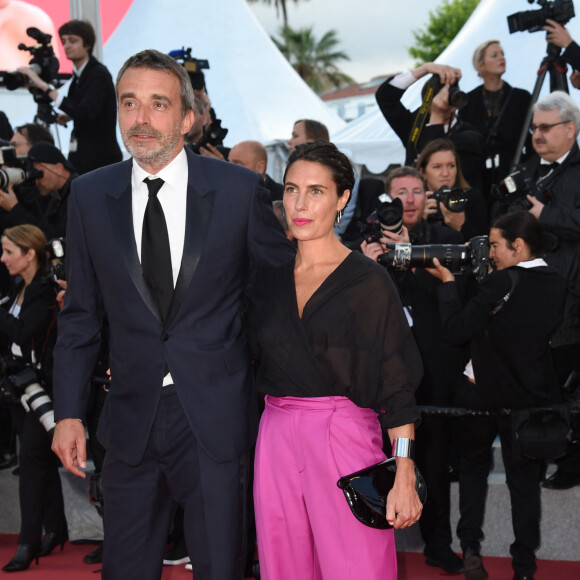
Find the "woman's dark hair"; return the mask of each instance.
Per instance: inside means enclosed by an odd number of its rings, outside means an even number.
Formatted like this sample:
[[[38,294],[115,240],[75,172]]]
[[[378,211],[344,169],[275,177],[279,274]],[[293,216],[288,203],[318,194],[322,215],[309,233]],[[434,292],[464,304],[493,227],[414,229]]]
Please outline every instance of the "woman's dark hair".
[[[348,190],[352,193],[355,181],[354,171],[348,157],[339,151],[333,143],[319,140],[298,145],[289,156],[288,163],[284,175],[284,184],[286,181],[286,176],[290,167],[296,162],[301,160],[319,163],[329,169],[333,180],[337,188],[337,192],[339,197]]]
[[[3,235],[20,249],[23,254],[26,254],[30,249],[34,250],[36,254],[36,258],[39,269],[43,270],[46,265],[46,259],[47,257],[45,248],[47,240],[43,232],[36,226],[29,224],[22,224],[4,230]]]
[[[527,245],[533,257],[540,257],[543,253],[542,227],[537,219],[527,211],[523,210],[517,210],[501,216],[492,222],[491,227],[500,230],[503,238],[506,239],[508,247],[511,249],[516,239],[521,238]]]
[[[59,28],[59,37],[66,35],[73,35],[81,37],[84,47],[88,48],[89,55],[92,55],[92,52],[95,45],[96,39],[94,28],[88,21],[80,20],[72,20],[65,23]]]
[[[416,167],[425,175],[426,167],[432,155],[439,152],[446,151],[452,152],[454,156],[457,170],[456,180],[452,187],[457,187],[466,188],[470,187],[461,170],[460,160],[454,145],[449,139],[441,138],[430,141],[425,147],[424,147],[419,156],[416,163]]]

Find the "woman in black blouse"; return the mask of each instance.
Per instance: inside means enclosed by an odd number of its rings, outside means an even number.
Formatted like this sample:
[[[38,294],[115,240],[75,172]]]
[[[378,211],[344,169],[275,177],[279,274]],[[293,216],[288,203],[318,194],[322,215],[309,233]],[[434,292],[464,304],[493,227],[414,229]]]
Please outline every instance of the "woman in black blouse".
[[[262,352],[256,388],[266,395],[266,408],[260,424],[256,454],[254,490],[261,578],[278,580],[302,578],[396,579],[395,547],[392,530],[378,530],[364,526],[354,518],[336,481],[342,476],[383,460],[381,425],[391,438],[414,439],[414,423],[418,417],[413,395],[422,372],[420,359],[396,292],[386,271],[369,259],[342,246],[332,228],[348,202],[354,179],[350,161],[330,143],[318,141],[298,146],[289,159],[285,175],[284,204],[291,232],[299,244],[295,261],[278,268],[260,272],[251,293],[250,321]],[[415,491],[414,463],[410,457],[397,457],[397,477],[387,502],[387,520],[397,528],[405,528],[418,521],[422,507]]]
[[[444,204],[432,198],[426,201],[424,218],[428,219],[439,210],[442,218],[441,225],[445,225],[460,232],[466,242],[473,237],[487,233],[488,225],[486,203],[480,191],[470,186],[464,177],[460,165],[460,161],[453,143],[447,139],[436,139],[427,144],[421,153],[417,161],[417,168],[425,178],[429,191],[435,192],[444,186],[451,188],[460,188],[464,190],[463,194],[467,200],[465,211],[459,212],[453,212],[446,208]]]
[[[473,56],[473,66],[483,80],[483,84],[470,91],[468,104],[460,110],[460,118],[476,128],[484,137],[485,168],[483,175],[483,193],[490,205],[492,200],[488,197],[492,185],[498,183],[508,174],[517,149],[517,144],[522,131],[530,101],[529,91],[511,87],[502,77],[506,70],[506,59],[502,48],[498,40],[487,40],[476,47]],[[528,139],[527,148],[531,153],[531,143]]]
[[[540,407],[560,402],[560,391],[551,358],[549,340],[561,321],[565,287],[564,281],[541,257],[542,230],[539,222],[525,210],[504,215],[494,222],[490,231],[490,255],[496,268],[482,283],[475,297],[463,309],[452,273],[434,260],[435,268],[428,271],[444,282],[439,289],[440,312],[444,329],[452,342],[459,345],[470,341],[472,365],[468,365],[465,373],[468,378],[457,402],[458,406],[481,409]],[[523,456],[514,440],[509,416],[470,416],[461,419],[462,453],[459,474],[460,496],[460,519],[457,530],[465,556],[464,563],[466,579],[473,580],[488,578],[481,562],[480,548],[492,444],[499,433],[512,510],[512,520],[515,540],[510,549],[516,579],[532,578],[536,568],[535,553],[540,541],[540,477],[544,461]]]
[[[2,260],[11,276],[17,277],[14,294],[10,296],[4,308],[0,308],[0,339],[2,347],[2,356],[39,369],[44,378],[43,387],[50,393],[51,346],[46,342],[55,319],[56,295],[47,278],[45,269],[46,259],[45,249],[46,239],[41,230],[34,226],[26,224],[6,229],[2,237]],[[51,450],[51,437],[34,412],[26,412],[20,401],[13,401],[10,408],[19,438],[19,464],[20,468],[19,489],[21,524],[17,550],[11,561],[1,569],[7,572],[27,570],[33,560],[49,554],[59,544],[63,544],[68,537],[57,458]],[[42,544],[41,539],[43,527],[46,533]]]

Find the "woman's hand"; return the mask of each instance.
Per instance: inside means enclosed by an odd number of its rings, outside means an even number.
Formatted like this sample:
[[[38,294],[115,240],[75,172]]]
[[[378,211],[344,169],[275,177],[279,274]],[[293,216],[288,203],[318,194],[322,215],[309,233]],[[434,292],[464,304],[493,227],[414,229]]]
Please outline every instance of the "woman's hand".
[[[385,251],[384,250],[380,243],[376,242],[368,243],[367,241],[363,241],[361,245],[361,250],[364,255],[376,261],[377,261],[379,256],[383,255]]]
[[[433,258],[433,268],[425,268],[426,271],[436,278],[444,282],[450,282],[455,281],[454,275],[446,268],[442,266],[437,258]]]
[[[429,197],[433,192],[429,191],[425,193],[427,197],[425,202],[423,214],[423,220],[427,220],[430,215],[436,214],[438,209],[437,205],[438,203],[436,199]]]
[[[439,202],[439,208],[443,216],[445,225],[459,232],[465,223],[465,212],[453,212],[446,207],[444,203]]]
[[[397,469],[394,484],[387,497],[386,512],[386,520],[396,529],[400,529],[409,527],[416,523],[420,517],[423,507],[417,493],[415,488],[416,482],[413,459],[400,457],[396,457]]]

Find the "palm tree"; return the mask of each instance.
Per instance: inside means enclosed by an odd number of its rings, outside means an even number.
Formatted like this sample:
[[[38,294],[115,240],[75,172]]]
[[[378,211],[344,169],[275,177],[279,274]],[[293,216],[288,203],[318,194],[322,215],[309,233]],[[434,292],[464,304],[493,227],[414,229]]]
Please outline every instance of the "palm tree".
[[[275,8],[276,6],[277,16],[279,16],[281,9],[282,13],[284,26],[288,25],[287,11],[286,4],[287,4],[286,0],[274,0]],[[261,0],[263,2],[269,5],[272,5],[272,0]],[[260,0],[246,0],[251,3],[254,3]],[[301,0],[294,0],[295,3],[297,3]]]
[[[339,43],[335,30],[328,30],[319,41],[315,38],[312,27],[295,30],[288,26],[282,26],[279,33],[280,39],[272,37],[273,42],[307,84],[318,93],[333,87],[338,87],[345,83],[354,83],[353,79],[339,69],[336,63],[340,60],[351,60],[345,53],[336,49]]]

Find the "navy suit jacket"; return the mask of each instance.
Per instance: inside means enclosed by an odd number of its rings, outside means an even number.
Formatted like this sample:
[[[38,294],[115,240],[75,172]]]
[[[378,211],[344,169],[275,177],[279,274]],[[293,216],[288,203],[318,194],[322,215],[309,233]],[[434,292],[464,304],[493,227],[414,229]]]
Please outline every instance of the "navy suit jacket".
[[[249,352],[242,317],[242,304],[252,261],[260,265],[278,265],[292,258],[294,250],[285,237],[272,210],[268,191],[260,186],[260,175],[235,165],[195,155],[186,149],[189,171],[185,241],[181,266],[168,318],[163,324],[143,277],[133,230],[131,178],[132,160],[99,169],[75,180],[69,200],[69,217],[67,233],[67,288],[64,307],[59,318],[59,338],[55,349],[54,394],[56,419],[85,416],[90,377],[98,354],[102,316],[106,313],[110,328],[111,387],[99,424],[98,437],[105,448],[127,463],[136,465],[143,456],[161,393],[165,364],[170,370],[179,397],[195,435],[208,454],[218,462],[229,461],[249,449],[255,435],[256,417]]]

